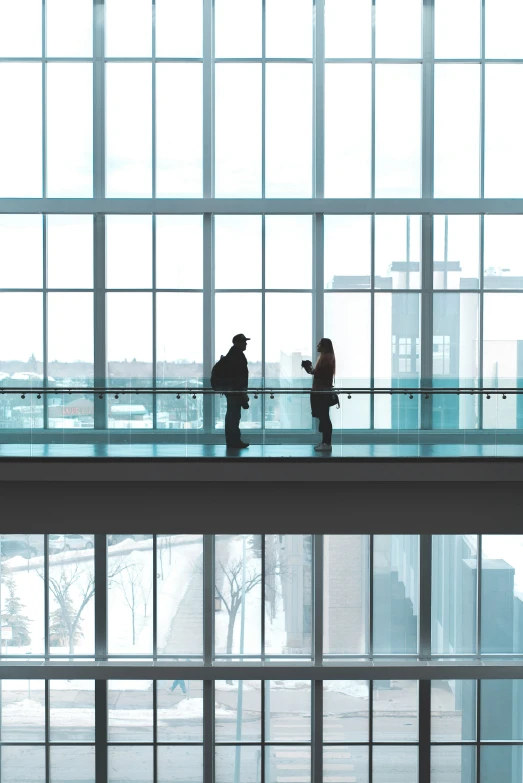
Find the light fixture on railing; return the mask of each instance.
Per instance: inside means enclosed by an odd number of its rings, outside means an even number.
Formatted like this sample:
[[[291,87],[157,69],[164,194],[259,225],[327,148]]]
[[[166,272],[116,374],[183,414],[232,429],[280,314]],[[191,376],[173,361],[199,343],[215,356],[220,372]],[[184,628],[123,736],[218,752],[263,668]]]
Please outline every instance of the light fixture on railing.
[[[103,399],[103,395],[101,392],[99,395],[99,399],[101,400]]]
[[[254,394],[254,399],[257,400],[258,398],[258,394]]]
[[[25,396],[27,395],[23,394],[21,395],[21,399],[25,399],[27,397]]]
[[[491,395],[489,394],[487,394],[486,397],[487,400],[490,400],[491,399]]]
[[[429,395],[427,392],[425,395],[425,400],[428,400],[429,399]]]
[[[413,394],[411,394],[413,393],[409,394],[409,399],[413,400],[411,399],[413,399]]]
[[[178,393],[176,398],[179,400],[180,398],[181,400],[181,395]]]
[[[506,400],[507,399],[507,395],[505,394],[503,394],[502,397],[502,399]]]
[[[41,399],[42,397],[43,396],[39,393],[37,396],[37,399]]]
[[[192,397],[194,401],[196,398],[196,394],[192,394],[194,395]]]
[[[350,394],[348,394],[348,398],[349,400],[352,399],[352,395]]]

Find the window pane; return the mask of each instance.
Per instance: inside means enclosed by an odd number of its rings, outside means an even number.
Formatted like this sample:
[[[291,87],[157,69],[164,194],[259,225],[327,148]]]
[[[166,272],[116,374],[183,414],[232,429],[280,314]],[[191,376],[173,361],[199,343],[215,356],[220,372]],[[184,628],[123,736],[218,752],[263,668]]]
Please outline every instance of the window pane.
[[[107,197],[151,197],[152,183],[152,94],[151,65],[138,63],[114,63],[106,65],[106,154],[107,168],[106,193]]]
[[[93,328],[93,293],[48,293],[48,348],[49,374],[56,378],[67,379],[68,383],[73,382],[84,383],[93,378],[94,367]]]
[[[403,680],[385,681],[375,680],[373,684],[373,742],[416,742],[418,738],[418,682]]]
[[[421,65],[376,65],[376,197],[419,197],[421,177]],[[398,13],[396,5],[390,4],[398,20],[404,20]]]
[[[0,343],[1,369],[10,373],[24,373],[27,377],[17,376],[17,380],[42,380],[43,334],[42,295],[38,293],[1,293],[0,298]]]
[[[163,57],[179,58],[188,57],[195,58],[202,56],[203,31],[202,0],[193,0],[189,3],[184,0],[156,0],[155,8],[156,20],[156,57]]]
[[[44,582],[42,578],[44,543],[43,535],[17,533],[13,535],[0,535],[0,559],[3,571],[2,593],[1,598],[2,604],[1,613],[6,626],[12,628],[9,639],[0,624],[0,654],[41,655],[44,651]],[[28,681],[20,681],[19,688],[13,686],[14,690],[21,690],[22,694],[20,700],[24,699],[28,691]],[[5,714],[2,732],[6,731]],[[14,617],[13,608],[18,608]],[[10,687],[4,682],[4,689]],[[3,733],[3,739],[7,741],[7,737]],[[39,687],[35,681],[35,687]],[[43,691],[43,680],[41,686]]]
[[[0,219],[0,288],[38,288],[42,287],[43,261],[43,232],[41,215],[23,215],[1,214]]]
[[[262,130],[261,65],[254,63],[230,64],[216,64],[215,72],[215,197],[261,197]]]
[[[351,289],[370,288],[371,246],[371,217],[364,215],[324,215],[324,253],[325,289]]]
[[[308,535],[286,535],[280,536],[279,556],[283,612],[284,620],[284,645],[281,651],[283,654],[310,656],[311,652],[312,617],[312,537]],[[272,642],[273,650],[276,645]],[[272,639],[270,634],[267,639]]]
[[[256,783],[260,781],[261,759],[261,747],[251,746],[238,747],[230,746],[223,747],[217,746],[215,752],[215,783],[235,783],[238,779],[244,783]]]
[[[15,57],[42,57],[42,0],[16,0],[16,2],[2,2],[0,6],[0,57],[4,58]]]
[[[400,747],[388,746],[377,746],[373,748],[373,758],[372,762],[373,772],[373,783],[391,783],[392,780],[401,781],[401,783],[417,783],[418,779],[418,748],[413,746]]]
[[[157,318],[157,370],[158,380],[187,380],[191,382],[202,377],[203,367],[203,312],[202,293],[158,293],[156,298]],[[187,336],[187,326],[190,321],[191,327],[190,340]],[[165,403],[169,402],[170,397],[166,397]]]
[[[367,742],[369,738],[369,682],[361,680],[323,680],[323,736],[324,742]],[[324,747],[324,754],[328,749]]]
[[[519,101],[514,101],[514,95],[521,92],[523,85],[523,65],[488,64],[485,71],[485,196],[513,198],[523,196],[523,154],[520,142],[523,134],[523,108]],[[510,29],[511,24],[505,26]]]
[[[150,288],[152,284],[152,218],[148,215],[107,215],[106,220],[107,285],[108,288]]]
[[[484,349],[483,364],[484,386],[514,386],[516,379],[523,377],[523,369],[521,362],[519,343],[523,338],[523,326],[521,315],[523,304],[523,294],[516,293],[494,294],[484,294]],[[508,426],[512,417],[512,428],[516,423],[516,409],[520,409],[516,397],[510,396],[499,409],[499,413],[504,416],[504,424]]]
[[[421,284],[421,216],[378,215],[375,219],[375,287],[383,289],[410,289],[419,288]]]
[[[217,680],[215,684],[215,736],[216,742],[232,742],[236,741],[261,742],[261,688],[264,684],[259,681],[231,681]]]
[[[0,125],[0,198],[17,198],[42,197],[42,65],[38,63],[5,63],[0,63],[0,104],[2,108],[2,121]],[[3,7],[18,7],[17,4],[7,3]]]
[[[151,0],[105,0],[106,57],[151,57],[152,49],[152,13]]]
[[[310,358],[312,331],[312,299],[311,294],[305,294],[267,293],[265,297],[265,342],[266,378],[281,382],[282,387],[293,383],[296,379],[301,387],[304,380],[304,373],[301,367],[301,361],[305,358]],[[282,330],[282,314],[284,314],[286,327]],[[305,426],[310,427],[310,420],[307,414]]]
[[[157,681],[157,733],[159,742],[179,742],[201,743],[203,739],[203,681],[174,679],[165,682]]]
[[[485,37],[486,57],[497,59],[518,59],[523,58],[523,40],[521,34],[523,23],[523,7],[518,0],[485,0]]]
[[[480,161],[480,65],[443,65],[435,65],[435,114],[434,191],[436,197],[479,197]]]
[[[45,690],[44,680],[14,680],[6,679],[1,681],[2,742],[45,742]],[[20,636],[20,625],[16,626],[11,618],[11,628]],[[7,748],[2,745],[2,756]],[[6,641],[2,640],[2,645],[5,650]],[[9,654],[12,654],[12,648],[8,646]]]
[[[69,0],[47,0],[46,5],[47,14],[46,31],[46,51],[48,57],[93,57],[93,5],[92,0],[77,0],[73,3]]]
[[[123,746],[119,747],[109,746],[108,751],[108,783],[153,783],[153,754],[154,750],[152,746]]]
[[[347,386],[365,387],[370,386],[371,364],[371,299],[370,294],[336,292],[338,293],[325,295],[324,306],[325,335],[333,341],[336,357],[336,385]],[[331,409],[332,420],[335,427],[363,429],[370,426],[370,396],[358,394],[354,396],[339,412],[336,408]]]
[[[159,63],[156,67],[156,111],[157,173],[157,197],[202,197],[202,188],[203,145],[202,138],[202,66],[197,63]]]
[[[153,738],[153,681],[141,680],[108,680],[108,742],[151,742]],[[108,598],[111,599],[111,587]],[[116,620],[116,616],[109,621]]]
[[[94,605],[95,587],[94,564],[94,536],[87,534],[49,535],[49,646],[51,655],[94,655]]]
[[[126,547],[118,547],[117,552],[109,546],[109,558],[108,613],[109,621],[108,646],[110,654],[151,654],[153,645],[153,615],[152,596],[153,568],[152,538],[147,538],[135,543],[131,538]],[[133,689],[140,691],[149,684],[139,681],[133,684]],[[114,688],[121,687],[116,682]],[[132,739],[138,738],[133,735]]]
[[[476,654],[477,570],[477,535],[438,535],[432,537],[432,654]]]
[[[0,759],[0,776],[3,783],[45,783],[46,779],[45,748],[42,744],[42,746],[17,746],[11,747],[7,746],[3,747]]]
[[[480,218],[476,215],[434,215],[433,221],[434,237],[434,289],[479,289],[480,227]]]
[[[312,30],[313,12],[311,0],[266,0],[266,57],[273,58],[312,58]]]
[[[523,693],[523,682],[519,680],[507,680],[481,680],[480,705],[481,714],[480,737],[481,741],[523,741],[523,728],[521,720],[517,714],[521,708]],[[516,599],[518,604],[522,603]]]
[[[485,215],[484,220],[484,288],[489,289],[523,289],[523,249],[522,245],[523,229],[523,217],[519,215]]]
[[[261,0],[215,0],[215,56],[231,58],[254,58],[261,57],[262,51],[262,11]],[[238,35],[238,30],[241,30],[241,35]]]
[[[373,607],[374,653],[387,654],[416,654],[418,649],[418,607],[419,585],[419,537],[411,535],[375,535],[374,540],[374,598]]]
[[[435,7],[435,58],[451,59],[464,58],[480,58],[480,35],[481,25],[479,0],[436,0]]]
[[[457,742],[476,739],[476,680],[444,680],[431,682],[431,741],[439,741]]]
[[[371,193],[371,66],[366,64],[336,64],[326,64],[325,78],[325,197],[370,197]]]
[[[298,746],[286,745],[284,746],[270,746],[265,748],[266,760],[265,759],[266,779],[266,783],[279,783],[284,780],[293,781],[300,781],[300,783],[308,783],[311,779],[311,751],[309,746]]]
[[[312,192],[312,70],[310,64],[267,64],[266,69],[266,196],[270,198],[275,197],[310,197]]]
[[[250,378],[258,378],[262,376],[261,367],[262,344],[261,327],[261,294],[257,293],[228,294],[217,294],[215,298],[215,360],[219,359],[221,354],[226,354],[232,343],[232,337],[240,332],[251,338],[248,344],[246,354],[249,364],[249,372]],[[244,417],[246,412],[241,415]]]
[[[48,284],[50,288],[93,288],[93,215],[47,215],[47,264]]]
[[[291,619],[288,615],[290,611],[288,600],[290,596],[288,582],[296,573],[289,568],[290,558],[287,549],[288,544],[287,537],[272,534],[265,536],[265,653],[267,657],[295,653],[289,647],[286,634],[292,632]],[[309,579],[307,568],[311,539],[307,536],[300,541],[296,541],[298,548],[295,563],[304,562],[304,572],[305,580]],[[297,593],[299,601],[308,607],[308,596],[302,593],[309,589],[305,581],[301,591]],[[261,539],[255,538],[261,547]],[[307,614],[308,608],[303,610]],[[310,410],[308,414],[310,422]],[[304,623],[308,623],[307,617]]]
[[[92,197],[93,189],[93,128],[92,65],[83,63],[48,63],[47,68],[47,187],[48,197]]]
[[[422,6],[421,0],[397,0],[393,3],[388,0],[376,0],[376,56],[380,58],[421,58]]]
[[[303,288],[310,289],[312,285],[312,218],[308,215],[297,215],[285,216],[267,216],[265,220],[265,287],[277,289],[287,288],[296,289]]]
[[[275,742],[311,742],[311,682],[303,680],[266,681],[266,741]]]
[[[455,781],[461,783],[474,783],[476,774],[476,748],[468,746],[437,746],[431,748],[431,779],[432,783],[449,783],[449,781]],[[483,766],[482,768],[482,781],[483,779]]]
[[[324,650],[325,654],[364,654],[368,651],[369,599],[369,537],[365,535],[324,535],[324,619],[323,628]],[[360,682],[347,684],[347,690],[339,691],[350,696],[355,688],[361,699]],[[359,733],[355,736],[345,737],[353,741],[367,739]],[[329,692],[336,690],[334,680],[328,687]],[[328,734],[324,729],[324,741],[330,741]],[[339,697],[329,696],[331,701]]]
[[[521,618],[521,589],[523,577],[522,561],[520,555],[523,545],[523,536],[505,535],[483,535],[481,594],[481,653],[523,653],[523,640],[520,628]],[[511,713],[507,703],[505,709]],[[500,704],[505,700],[501,697]],[[511,739],[507,736],[502,739]]]
[[[88,747],[52,747],[50,750],[50,778],[53,783],[95,783],[95,746]]]
[[[157,779],[157,783],[203,783],[203,751],[202,747],[181,746],[161,746],[157,748],[157,760],[158,764]]]
[[[327,58],[371,58],[372,5],[371,0],[353,0],[349,3],[345,0],[325,0],[325,53]]]
[[[323,759],[324,781],[328,781],[330,776],[332,780],[339,780],[333,775],[340,774],[340,780],[349,781],[352,779],[360,783],[368,783],[369,777],[369,761],[368,757],[369,753],[368,747],[348,746],[324,746],[323,751]]]
[[[261,216],[257,215],[240,216],[234,215],[217,215],[214,219],[215,267],[215,284],[217,289],[261,288],[261,235],[262,223]],[[254,336],[242,329],[236,329],[231,336],[241,331],[249,337]]]
[[[156,220],[156,284],[158,288],[186,289],[203,287],[203,220],[201,215],[157,215]]]
[[[523,764],[523,746],[499,745],[495,746],[482,746],[480,749],[480,769],[481,783],[496,783],[501,779],[509,781],[513,779],[517,780],[520,775]]]
[[[50,742],[95,742],[95,706],[94,681],[84,680],[51,680],[49,693],[50,703]]]
[[[221,600],[221,610],[215,614],[215,654],[232,654],[259,655],[261,643],[261,560],[259,552],[252,548],[252,536],[222,536],[216,540],[215,565],[215,593]]]

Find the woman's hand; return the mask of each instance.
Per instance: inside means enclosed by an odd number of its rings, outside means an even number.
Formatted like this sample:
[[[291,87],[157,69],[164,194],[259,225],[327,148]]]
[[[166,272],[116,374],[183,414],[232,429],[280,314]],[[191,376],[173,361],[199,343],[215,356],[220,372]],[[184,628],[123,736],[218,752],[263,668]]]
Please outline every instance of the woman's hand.
[[[308,373],[310,374],[312,370],[312,362],[309,360],[303,360],[301,364],[302,368]]]

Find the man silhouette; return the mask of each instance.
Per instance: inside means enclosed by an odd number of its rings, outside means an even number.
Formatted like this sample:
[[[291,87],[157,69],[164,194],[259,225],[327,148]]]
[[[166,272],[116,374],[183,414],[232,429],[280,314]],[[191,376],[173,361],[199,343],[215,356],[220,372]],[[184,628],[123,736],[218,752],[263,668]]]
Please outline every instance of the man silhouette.
[[[248,386],[248,364],[244,353],[247,347],[248,338],[241,333],[234,336],[232,340],[233,344],[226,356],[227,368],[227,393],[226,391],[227,409],[225,419],[225,436],[227,448],[240,449],[247,448],[249,444],[242,442],[239,425],[241,417],[241,409],[249,409],[249,399],[246,393]]]

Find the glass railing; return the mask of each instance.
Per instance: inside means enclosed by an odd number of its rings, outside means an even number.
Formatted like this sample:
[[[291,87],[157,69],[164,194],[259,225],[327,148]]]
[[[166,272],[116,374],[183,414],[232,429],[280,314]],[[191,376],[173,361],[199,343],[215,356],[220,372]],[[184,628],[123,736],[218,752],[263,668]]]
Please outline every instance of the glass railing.
[[[246,398],[213,390],[207,378],[161,378],[154,382],[143,378],[77,379],[43,382],[41,378],[3,381],[0,387],[0,457],[76,456],[83,457],[256,458],[400,458],[523,457],[523,379],[489,379],[484,381],[442,378],[425,382],[415,376],[387,379],[336,379],[334,389],[315,392],[314,414],[328,407],[332,427],[331,450],[315,451],[315,447],[330,438],[318,432],[319,419],[311,412],[311,379],[307,376],[288,379],[251,378]],[[237,399],[242,403],[240,427],[241,438],[250,448],[225,448],[227,408]]]

